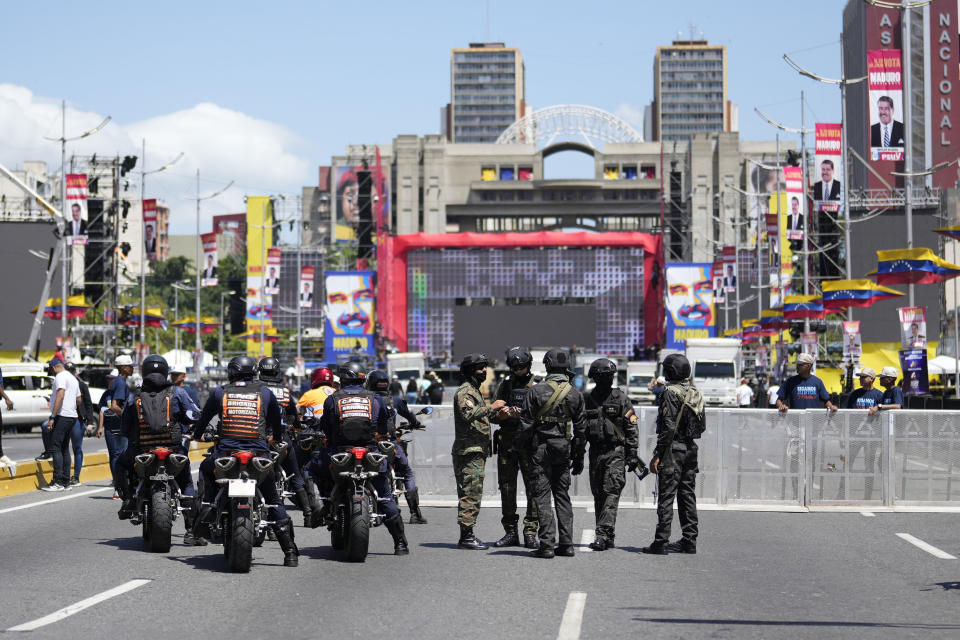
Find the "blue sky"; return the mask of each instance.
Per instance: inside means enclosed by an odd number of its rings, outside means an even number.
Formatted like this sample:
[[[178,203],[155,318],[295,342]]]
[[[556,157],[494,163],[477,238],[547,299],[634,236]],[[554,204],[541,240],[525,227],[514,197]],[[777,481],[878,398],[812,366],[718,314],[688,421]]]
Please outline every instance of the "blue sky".
[[[316,183],[316,169],[351,143],[388,144],[398,134],[439,133],[439,110],[449,99],[449,49],[475,41],[501,41],[520,48],[526,63],[528,102],[535,108],[566,103],[587,104],[620,114],[640,130],[643,107],[652,99],[652,62],[656,47],[691,33],[727,47],[730,98],[739,105],[741,137],[752,140],[773,139],[775,130],[752,112],[754,107],[792,126],[800,125],[800,89],[806,90],[809,121],[839,121],[839,89],[801,78],[782,61],[783,52],[823,75],[839,76],[842,1],[811,0],[802,5],[765,1],[697,1],[601,3],[488,0],[467,2],[221,2],[124,2],[5,2],[0,107],[0,162],[15,166],[28,159],[47,159],[55,171],[59,165],[57,144],[42,141],[42,135],[59,135],[58,100],[68,100],[68,133],[111,114],[113,121],[107,129],[74,148],[79,152],[139,154],[140,138],[147,138],[149,170],[184,150],[188,155],[174,169],[151,178],[150,185],[174,207],[174,232],[192,229],[192,207],[182,199],[194,192],[194,172],[200,168],[203,190],[212,191],[233,178],[239,185],[210,206],[211,213],[240,209],[243,194],[298,193],[301,185]]]

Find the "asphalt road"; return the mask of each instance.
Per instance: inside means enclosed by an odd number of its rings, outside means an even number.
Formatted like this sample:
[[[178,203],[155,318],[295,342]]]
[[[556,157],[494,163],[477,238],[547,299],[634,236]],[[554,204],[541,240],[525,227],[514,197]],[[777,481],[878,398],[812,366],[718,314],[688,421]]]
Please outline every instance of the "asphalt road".
[[[597,553],[580,550],[575,558],[535,559],[519,548],[473,552],[456,550],[455,509],[425,508],[428,525],[407,526],[412,555],[394,558],[389,534],[381,527],[373,531],[372,553],[365,564],[345,564],[330,548],[326,530],[295,529],[302,553],[300,568],[285,568],[276,542],[257,549],[251,574],[225,573],[221,546],[189,547],[181,545],[182,523],[175,524],[175,546],[168,555],[142,552],[138,528],[115,518],[117,504],[104,483],[80,487],[65,494],[31,493],[0,499],[0,594],[0,631],[35,621],[100,593],[102,601],[30,632],[39,638],[115,636],[122,628],[129,638],[192,637],[201,632],[208,638],[296,637],[503,638],[955,638],[960,636],[960,559],[941,559],[895,535],[904,532],[947,553],[960,556],[955,514],[766,513],[703,511],[699,555],[645,556],[637,551],[650,540],[656,514],[648,509],[622,511],[615,550]],[[500,536],[498,509],[483,509],[477,531],[484,540]],[[577,541],[590,539],[594,514],[579,509],[575,521]]]

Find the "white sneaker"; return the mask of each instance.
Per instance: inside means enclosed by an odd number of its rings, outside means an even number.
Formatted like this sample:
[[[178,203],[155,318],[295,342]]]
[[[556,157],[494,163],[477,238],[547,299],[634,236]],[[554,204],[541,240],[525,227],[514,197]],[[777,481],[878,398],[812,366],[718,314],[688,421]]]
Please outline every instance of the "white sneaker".
[[[40,490],[50,492],[55,492],[64,491],[65,489],[64,487],[58,484],[52,484],[40,488]]]
[[[9,457],[5,455],[0,457],[0,468],[7,468],[9,472],[11,477],[15,477],[17,473],[17,463],[9,458]]]

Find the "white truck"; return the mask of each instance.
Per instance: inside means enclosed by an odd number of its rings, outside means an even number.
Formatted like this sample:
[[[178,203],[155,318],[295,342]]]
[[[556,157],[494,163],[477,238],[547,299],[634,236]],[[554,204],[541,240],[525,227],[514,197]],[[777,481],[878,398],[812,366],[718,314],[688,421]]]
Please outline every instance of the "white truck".
[[[628,396],[631,402],[649,405],[653,403],[654,399],[654,395],[649,389],[650,382],[656,377],[657,369],[657,363],[653,361],[632,361],[627,363],[627,390]]]
[[[707,405],[737,407],[736,390],[739,383],[740,369],[740,353],[741,345],[739,340],[727,338],[686,339],[685,355],[690,362],[694,383],[702,393]]]
[[[404,385],[411,377],[419,381],[423,379],[425,374],[425,355],[421,352],[407,352],[405,353],[393,353],[387,355],[387,373],[391,380],[395,374]]]

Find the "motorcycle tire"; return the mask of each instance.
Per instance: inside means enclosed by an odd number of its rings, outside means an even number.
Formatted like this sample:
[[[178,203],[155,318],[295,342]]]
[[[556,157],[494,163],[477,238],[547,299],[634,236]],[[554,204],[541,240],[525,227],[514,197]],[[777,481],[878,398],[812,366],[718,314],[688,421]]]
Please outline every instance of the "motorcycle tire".
[[[152,508],[151,501],[144,501],[142,508],[142,520],[141,524],[142,530],[142,539],[148,544],[150,540],[151,530]]]
[[[261,547],[266,537],[268,528],[259,526],[262,518],[259,512],[255,512],[253,516],[254,520],[254,530],[255,532],[254,547]]]
[[[168,553],[171,547],[171,536],[173,520],[173,508],[165,490],[159,489],[152,492],[149,509],[150,517],[144,520],[144,527],[149,529],[148,543],[150,551],[156,553]]]
[[[343,504],[337,504],[335,507],[336,510],[334,518],[334,522],[331,531],[331,545],[334,550],[342,550],[346,547],[347,531],[347,523],[348,521],[346,509]]]
[[[368,554],[370,527],[370,516],[369,499],[365,496],[361,501],[353,502],[346,542],[346,553],[348,562],[364,562]]]
[[[249,572],[252,562],[252,552],[255,536],[254,523],[251,517],[241,514],[232,514],[231,519],[229,537],[229,545],[225,537],[225,547],[228,551],[227,558],[228,567],[233,572],[244,573]]]

